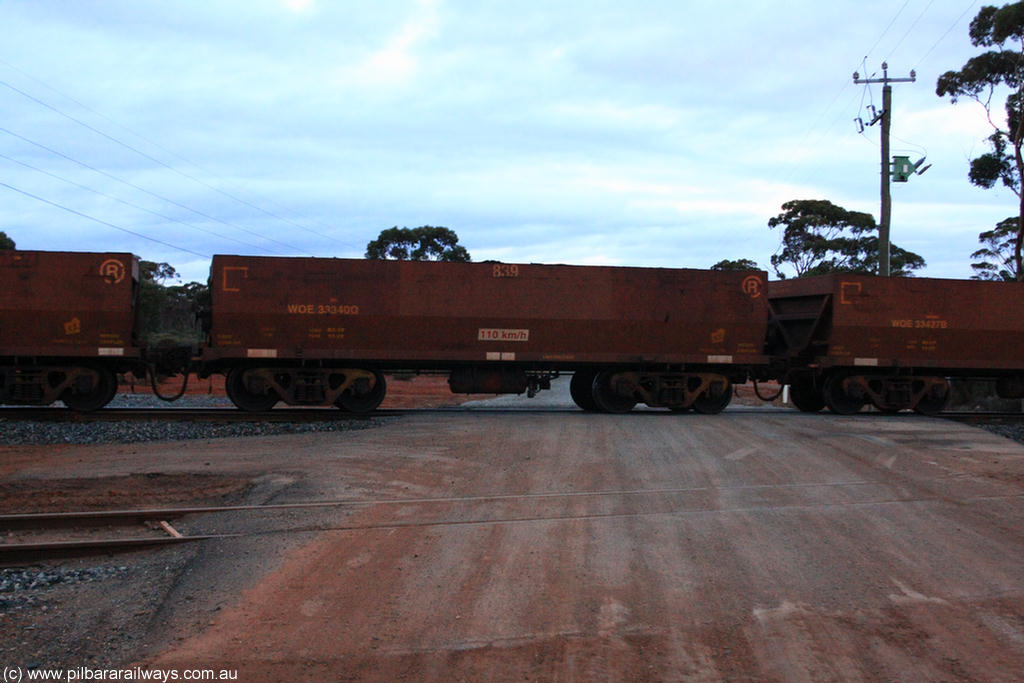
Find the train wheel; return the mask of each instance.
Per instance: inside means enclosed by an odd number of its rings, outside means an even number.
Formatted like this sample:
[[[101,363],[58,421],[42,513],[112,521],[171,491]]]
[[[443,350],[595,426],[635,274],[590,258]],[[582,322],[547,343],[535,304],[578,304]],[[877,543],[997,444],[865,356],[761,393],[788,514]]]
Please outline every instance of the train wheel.
[[[797,409],[803,412],[813,413],[821,411],[825,406],[825,401],[820,390],[816,387],[813,379],[805,378],[801,378],[793,381],[790,385],[790,400]]]
[[[825,381],[823,392],[824,402],[833,413],[844,415],[850,415],[858,413],[866,403],[865,399],[850,392],[845,377],[839,375],[831,377]]]
[[[597,412],[601,410],[595,401],[593,395],[593,385],[596,374],[593,370],[582,370],[574,373],[570,382],[570,395],[578,407],[587,412]]]
[[[380,405],[386,394],[386,381],[381,373],[374,371],[372,385],[368,379],[360,379],[354,382],[351,387],[338,397],[336,405],[343,410],[357,414],[365,414],[373,411]]]
[[[709,387],[694,400],[692,406],[695,411],[702,414],[716,414],[721,412],[730,404],[732,397],[732,384],[727,380],[723,382],[712,382]]]
[[[637,403],[636,398],[624,396],[615,392],[612,382],[615,373],[611,371],[604,371],[597,374],[592,383],[592,395],[594,403],[601,411],[609,413],[626,413],[631,411]]]
[[[235,406],[244,411],[251,412],[263,412],[271,409],[279,400],[277,393],[270,389],[265,393],[253,393],[246,385],[244,380],[245,368],[233,368],[227,375],[225,386],[226,392],[229,398]]]
[[[944,410],[949,401],[951,394],[949,382],[940,380],[932,385],[928,392],[918,402],[913,408],[915,412],[926,415],[936,415]]]
[[[87,373],[75,380],[70,387],[62,393],[61,399],[67,407],[80,412],[87,412],[97,410],[108,404],[116,394],[117,388],[117,381],[113,372],[103,367],[88,367]]]

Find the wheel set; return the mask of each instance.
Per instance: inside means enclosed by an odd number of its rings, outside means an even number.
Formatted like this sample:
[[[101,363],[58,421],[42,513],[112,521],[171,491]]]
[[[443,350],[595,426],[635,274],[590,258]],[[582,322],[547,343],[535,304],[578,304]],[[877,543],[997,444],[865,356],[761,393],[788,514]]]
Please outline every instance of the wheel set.
[[[386,382],[383,374],[376,370],[354,369],[327,369],[307,370],[292,368],[251,368],[235,367],[227,372],[225,387],[228,397],[236,407],[249,412],[263,412],[272,409],[279,401],[291,405],[333,405],[346,412],[361,414],[372,412],[381,404],[386,394]]]
[[[894,414],[906,409],[925,415],[939,414],[949,402],[951,391],[948,379],[934,376],[914,377],[875,375],[862,375],[845,372],[834,372],[825,376],[823,381],[811,376],[800,376],[790,379],[790,399],[794,406],[804,412],[818,412],[826,407],[833,413],[841,415],[852,415],[860,412],[869,404],[883,414]]]
[[[618,414],[628,413],[641,403],[650,407],[665,408],[674,413],[685,413],[691,410],[704,414],[716,414],[725,409],[732,400],[732,383],[726,377],[713,373],[648,373],[629,371],[584,369],[575,371],[570,382],[570,394],[576,405],[585,411]]]

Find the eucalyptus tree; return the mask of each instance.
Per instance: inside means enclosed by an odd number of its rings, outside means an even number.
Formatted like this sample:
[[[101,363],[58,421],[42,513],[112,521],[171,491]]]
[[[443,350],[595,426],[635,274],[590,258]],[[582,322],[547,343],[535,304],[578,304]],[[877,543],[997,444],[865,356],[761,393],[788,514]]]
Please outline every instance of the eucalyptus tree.
[[[973,185],[988,189],[1000,185],[1010,189],[1019,199],[1013,243],[1013,271],[1017,280],[1024,279],[1022,252],[1024,248],[1024,193],[1021,188],[1024,177],[1024,157],[1021,152],[1024,141],[1024,2],[1015,2],[1002,7],[984,6],[970,24],[969,33],[972,44],[987,50],[969,59],[959,71],[948,71],[939,77],[936,88],[938,97],[948,96],[953,104],[962,98],[975,101],[984,108],[993,132],[987,139],[991,150],[971,160],[968,178]],[[1005,100],[996,99],[996,94],[1006,92]]]

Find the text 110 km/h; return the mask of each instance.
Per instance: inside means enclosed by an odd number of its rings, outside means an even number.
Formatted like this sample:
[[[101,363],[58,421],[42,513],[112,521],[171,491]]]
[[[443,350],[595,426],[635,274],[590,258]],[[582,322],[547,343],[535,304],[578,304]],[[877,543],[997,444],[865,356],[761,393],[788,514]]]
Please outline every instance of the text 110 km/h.
[[[529,329],[524,329],[480,328],[478,332],[478,341],[525,342],[529,340]]]

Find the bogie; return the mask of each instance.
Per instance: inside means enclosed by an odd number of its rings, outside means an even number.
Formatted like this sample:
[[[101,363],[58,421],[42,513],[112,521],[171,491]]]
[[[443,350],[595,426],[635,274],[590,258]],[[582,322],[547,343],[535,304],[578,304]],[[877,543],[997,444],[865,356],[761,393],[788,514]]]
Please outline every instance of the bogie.
[[[728,406],[731,401],[732,395],[732,385],[728,380],[709,383],[708,387],[694,399],[692,406],[695,411],[704,414],[716,414],[721,412]]]
[[[269,410],[280,400],[275,391],[255,377],[249,377],[249,371],[243,368],[234,368],[228,372],[225,384],[226,392],[229,398],[239,409],[250,412],[261,412]]]
[[[793,405],[799,410],[803,412],[813,413],[821,411],[825,406],[825,401],[823,397],[821,387],[816,383],[812,377],[799,377],[792,380],[790,386],[789,398]]]
[[[117,378],[113,369],[104,365],[88,362],[81,365],[4,367],[0,368],[0,403],[19,405],[49,405],[59,400],[71,409],[81,412],[87,412],[97,410],[107,405],[117,392]]]
[[[593,401],[601,411],[609,413],[626,413],[631,411],[637,403],[634,393],[634,387],[629,377],[622,373],[616,373],[612,371],[602,371],[595,376],[592,385],[592,391]]]
[[[316,368],[262,367],[245,368],[237,367],[227,373],[226,388],[229,397],[236,406],[244,410],[258,412],[268,410],[280,401],[290,405],[315,406],[327,406],[334,405],[346,411],[356,413],[366,413],[378,408],[386,393],[386,381],[379,371],[356,368]]]
[[[371,412],[379,407],[386,394],[386,382],[384,376],[378,372],[372,372],[372,376],[361,375],[348,385],[345,391],[334,401],[338,407],[348,412],[356,414],[363,414]]]
[[[571,397],[577,406],[583,410],[589,412],[597,412],[601,410],[594,398],[593,390],[594,382],[597,372],[590,370],[577,370],[572,376],[570,383],[570,393]]]

